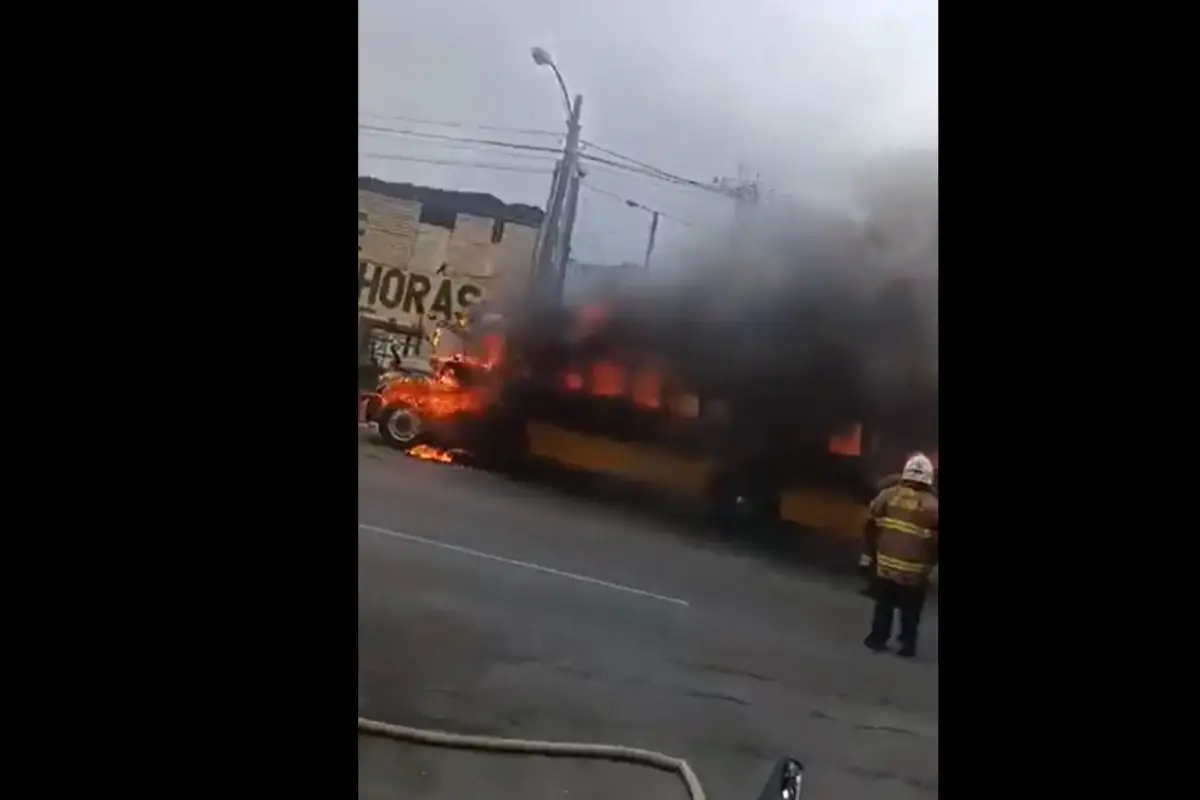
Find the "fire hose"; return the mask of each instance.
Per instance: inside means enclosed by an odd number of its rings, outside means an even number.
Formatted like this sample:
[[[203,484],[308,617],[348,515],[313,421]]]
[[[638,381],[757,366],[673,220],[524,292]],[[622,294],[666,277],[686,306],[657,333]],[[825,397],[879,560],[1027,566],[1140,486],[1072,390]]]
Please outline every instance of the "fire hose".
[[[473,735],[468,735],[389,724],[359,717],[358,722],[359,733],[425,745],[499,753],[508,753],[605,760],[635,764],[678,774],[683,781],[692,800],[707,800],[696,775],[686,761],[651,751],[615,745],[537,741]]]

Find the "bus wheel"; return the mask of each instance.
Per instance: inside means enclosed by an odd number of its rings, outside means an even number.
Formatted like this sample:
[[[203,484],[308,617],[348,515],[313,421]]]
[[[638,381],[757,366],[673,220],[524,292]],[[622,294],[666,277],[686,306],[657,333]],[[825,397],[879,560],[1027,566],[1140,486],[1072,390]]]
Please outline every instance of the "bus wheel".
[[[402,450],[407,450],[421,443],[423,431],[423,425],[420,416],[410,407],[406,405],[399,405],[380,412],[378,418],[378,427],[381,439],[391,447]]]

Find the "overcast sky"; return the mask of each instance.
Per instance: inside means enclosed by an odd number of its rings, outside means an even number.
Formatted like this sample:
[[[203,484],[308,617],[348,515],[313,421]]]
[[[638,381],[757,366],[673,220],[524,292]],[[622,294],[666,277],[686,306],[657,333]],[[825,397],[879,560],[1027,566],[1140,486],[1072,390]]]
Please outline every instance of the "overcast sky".
[[[552,136],[477,129],[477,125],[561,131],[566,115],[553,73],[532,63],[528,49],[539,44],[553,55],[571,92],[584,94],[583,138],[671,172],[706,182],[719,174],[734,177],[742,163],[782,192],[833,202],[848,164],[866,156],[895,149],[937,147],[937,0],[392,0],[359,0],[359,124],[553,147],[560,143]],[[641,202],[699,227],[663,219],[658,244],[665,255],[689,243],[700,228],[729,224],[732,202],[703,192],[596,167],[584,182],[598,190],[583,193],[574,253],[584,261],[640,261],[650,217],[601,192]],[[449,143],[396,134],[359,132],[359,173],[445,188],[491,192],[506,201],[545,206],[552,155]],[[534,173],[379,158],[374,155],[511,166]],[[464,128],[437,127],[388,117],[457,122]]]

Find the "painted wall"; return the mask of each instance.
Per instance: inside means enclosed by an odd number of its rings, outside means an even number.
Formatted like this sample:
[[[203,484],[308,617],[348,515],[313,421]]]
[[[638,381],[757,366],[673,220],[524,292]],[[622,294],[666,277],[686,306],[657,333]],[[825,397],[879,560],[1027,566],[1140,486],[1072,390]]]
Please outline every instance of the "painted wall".
[[[359,287],[358,300],[360,313],[406,326],[431,328],[433,322],[446,321],[484,299],[500,300],[523,291],[528,281],[537,234],[535,227],[428,207],[417,202],[395,199],[359,190]]]

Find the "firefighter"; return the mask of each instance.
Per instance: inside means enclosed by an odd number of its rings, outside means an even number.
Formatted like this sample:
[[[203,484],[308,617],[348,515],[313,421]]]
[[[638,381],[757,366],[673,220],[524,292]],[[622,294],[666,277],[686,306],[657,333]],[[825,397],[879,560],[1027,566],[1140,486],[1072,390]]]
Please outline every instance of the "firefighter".
[[[864,532],[868,553],[873,555],[874,569],[871,593],[875,601],[871,631],[863,643],[875,652],[884,650],[891,635],[895,613],[900,612],[899,656],[911,658],[916,656],[918,630],[931,572],[938,562],[939,513],[937,496],[933,489],[935,470],[929,458],[919,453],[908,458],[897,484],[883,489],[871,504]]]
[[[864,583],[858,594],[868,597],[873,597],[875,569],[875,538],[870,532],[874,529],[867,525],[864,537],[864,548],[859,558],[858,566],[860,575]],[[877,494],[898,484],[900,479],[899,474],[891,474],[881,479],[874,488]]]
[[[875,569],[875,555],[873,551],[874,545],[873,537],[867,535],[863,551],[860,555],[858,564],[859,572],[865,582],[859,592],[862,596],[871,597],[873,592]],[[900,480],[900,474],[889,474],[879,481],[875,487],[876,493],[881,492],[898,484]],[[938,496],[938,470],[935,465],[934,472],[934,481],[932,487],[933,495]]]

